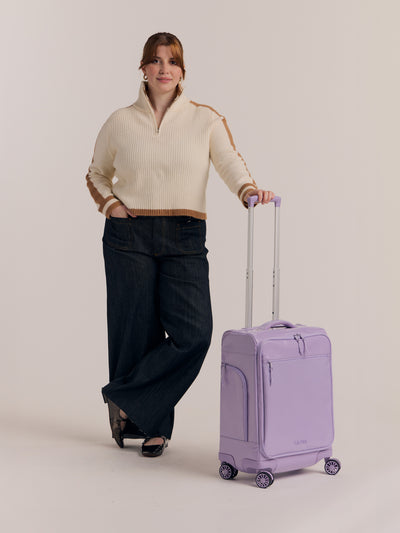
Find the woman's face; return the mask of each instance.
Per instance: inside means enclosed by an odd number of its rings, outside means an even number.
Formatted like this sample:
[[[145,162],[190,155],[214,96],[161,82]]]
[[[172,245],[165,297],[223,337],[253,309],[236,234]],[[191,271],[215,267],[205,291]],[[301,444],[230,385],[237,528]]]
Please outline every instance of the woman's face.
[[[182,69],[177,64],[172,56],[171,47],[164,45],[160,45],[157,47],[156,56],[152,62],[142,67],[142,71],[148,76],[148,81],[149,89],[156,93],[163,94],[174,91],[182,75]]]

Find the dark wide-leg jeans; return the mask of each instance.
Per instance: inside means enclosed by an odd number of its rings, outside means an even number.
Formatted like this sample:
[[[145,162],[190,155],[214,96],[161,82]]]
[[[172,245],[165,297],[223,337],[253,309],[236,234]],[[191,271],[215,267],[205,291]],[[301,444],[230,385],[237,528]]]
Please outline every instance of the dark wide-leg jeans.
[[[189,216],[139,216],[126,218],[106,217],[103,238],[103,252],[106,272],[109,383],[102,388],[103,399],[109,398],[122,409],[135,424],[149,437],[165,435],[170,440],[174,422],[174,407],[198,375],[211,341],[213,324],[209,286],[209,269],[206,244],[206,221]]]

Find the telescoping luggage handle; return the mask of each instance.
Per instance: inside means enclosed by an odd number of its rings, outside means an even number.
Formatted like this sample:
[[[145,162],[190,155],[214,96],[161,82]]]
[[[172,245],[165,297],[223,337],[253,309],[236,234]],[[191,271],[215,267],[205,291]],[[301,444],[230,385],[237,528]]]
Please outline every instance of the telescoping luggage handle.
[[[249,197],[247,201],[248,205],[248,235],[247,258],[246,283],[246,299],[245,322],[245,328],[252,328],[253,295],[253,248],[254,226],[254,206],[258,199],[258,195],[254,195]],[[272,314],[272,320],[277,320],[279,317],[279,278],[280,274],[279,265],[279,250],[280,228],[280,213],[281,197],[276,196],[269,202],[275,204],[274,229],[274,256],[273,279],[273,291]]]

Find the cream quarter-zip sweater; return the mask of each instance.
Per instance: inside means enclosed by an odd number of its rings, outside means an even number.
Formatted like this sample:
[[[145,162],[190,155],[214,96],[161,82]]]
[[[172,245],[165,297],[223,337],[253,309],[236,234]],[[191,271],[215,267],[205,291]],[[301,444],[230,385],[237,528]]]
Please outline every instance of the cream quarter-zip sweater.
[[[93,157],[86,178],[86,183],[99,211],[108,218],[115,207],[124,204],[132,215],[187,215],[206,220],[206,189],[211,161],[220,176],[232,192],[236,194],[246,208],[248,204],[242,199],[248,190],[257,188],[242,157],[236,148],[225,117],[209,106],[190,101],[182,89],[165,113],[158,129],[156,118],[143,80],[140,85],[138,99],[130,106],[118,109],[109,116],[101,128],[96,140]]]

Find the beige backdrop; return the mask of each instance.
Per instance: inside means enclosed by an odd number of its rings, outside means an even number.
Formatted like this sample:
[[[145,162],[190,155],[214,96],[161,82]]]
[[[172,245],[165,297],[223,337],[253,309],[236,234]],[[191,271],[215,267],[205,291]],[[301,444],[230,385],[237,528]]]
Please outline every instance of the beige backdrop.
[[[397,444],[399,435],[399,262],[398,237],[400,80],[399,31],[400,4],[395,0],[338,0],[188,1],[150,2],[86,0],[10,1],[2,3],[1,53],[2,57],[2,233],[1,296],[2,350],[1,395],[3,499],[7,504],[1,518],[9,531],[49,532],[114,531],[120,527],[147,526],[146,531],[242,531],[246,528],[273,527],[274,532],[395,531],[394,483],[399,477]],[[281,196],[281,319],[325,327],[333,343],[335,431],[334,455],[341,459],[344,467],[336,478],[320,475],[322,464],[293,475],[281,475],[268,492],[255,488],[253,476],[240,473],[235,482],[225,482],[218,477],[220,339],[226,329],[244,327],[245,259],[247,212],[211,168],[208,191],[207,228],[214,323],[213,341],[199,378],[177,406],[174,435],[164,457],[148,462],[138,454],[139,441],[131,441],[123,451],[112,441],[100,389],[107,382],[106,297],[101,238],[105,221],[88,193],[85,177],[98,131],[111,112],[136,100],[141,76],[137,68],[145,40],[156,31],[174,32],[184,44],[187,74],[184,86],[188,97],[215,108],[226,117],[237,146],[257,183]],[[254,325],[271,319],[273,209],[270,205],[256,208]]]

